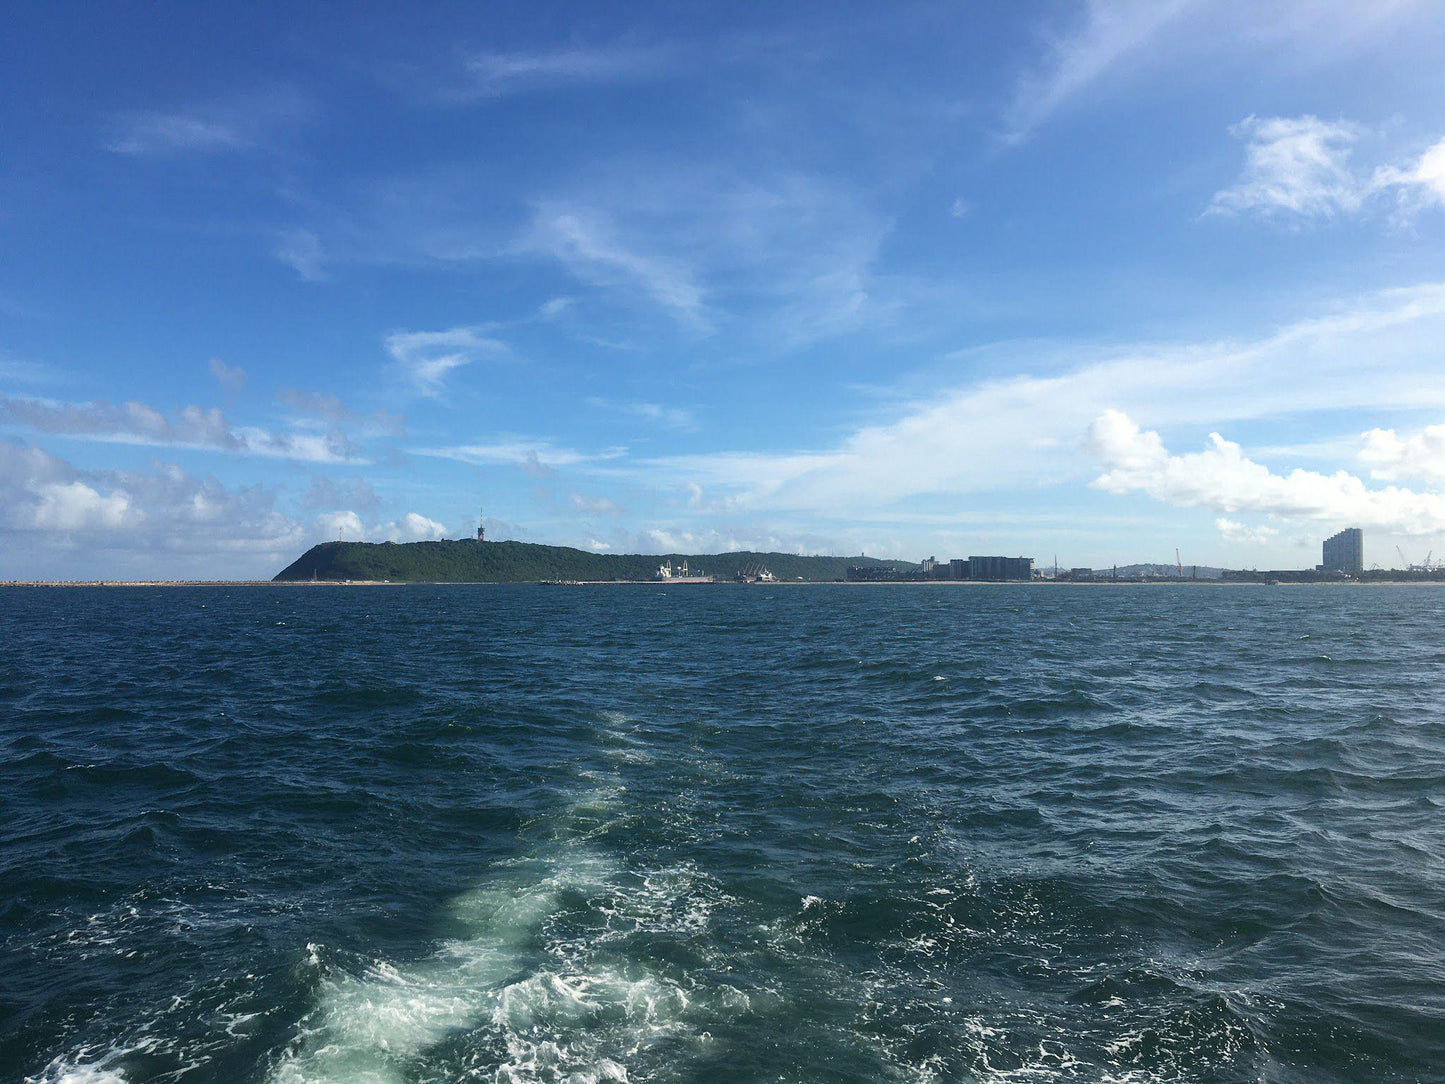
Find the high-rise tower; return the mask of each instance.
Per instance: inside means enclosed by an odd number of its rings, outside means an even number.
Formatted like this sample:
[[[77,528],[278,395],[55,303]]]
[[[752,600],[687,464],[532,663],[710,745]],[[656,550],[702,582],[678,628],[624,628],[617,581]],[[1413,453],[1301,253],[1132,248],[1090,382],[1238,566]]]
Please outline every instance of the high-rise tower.
[[[1336,571],[1357,575],[1364,571],[1363,534],[1361,528],[1348,528],[1324,540],[1321,569],[1327,571]]]
[[[485,542],[485,529],[484,508],[479,508],[479,523],[476,534],[476,540],[479,542]]]

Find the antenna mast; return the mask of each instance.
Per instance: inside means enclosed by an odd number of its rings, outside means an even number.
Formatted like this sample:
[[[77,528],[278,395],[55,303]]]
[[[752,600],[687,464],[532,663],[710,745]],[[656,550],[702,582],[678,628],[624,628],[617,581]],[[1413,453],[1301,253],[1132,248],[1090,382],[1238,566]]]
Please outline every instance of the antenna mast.
[[[485,527],[484,508],[479,506],[479,522],[476,534],[476,540],[479,542],[485,542]]]

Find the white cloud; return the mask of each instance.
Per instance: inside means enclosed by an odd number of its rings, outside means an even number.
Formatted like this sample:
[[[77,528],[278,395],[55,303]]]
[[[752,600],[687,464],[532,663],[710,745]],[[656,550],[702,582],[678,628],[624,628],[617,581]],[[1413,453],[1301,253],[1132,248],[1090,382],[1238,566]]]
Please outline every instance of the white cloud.
[[[577,299],[567,296],[558,296],[549,299],[538,307],[537,315],[543,319],[554,319],[575,306]]]
[[[303,279],[310,282],[321,282],[327,278],[327,258],[318,235],[312,230],[301,228],[282,231],[275,253],[276,258],[291,267]]]
[[[1092,420],[1113,406],[1162,424],[1205,424],[1319,410],[1445,407],[1445,389],[1438,380],[1439,342],[1445,334],[1445,283],[1371,295],[1329,316],[1298,321],[1254,341],[1123,348],[1067,370],[1048,372],[1046,360],[1026,354],[1010,359],[1018,377],[939,389],[924,400],[891,408],[893,417],[859,428],[832,447],[749,453],[733,452],[633,460],[610,471],[643,483],[675,487],[680,493],[699,486],[713,498],[710,511],[803,510],[846,519],[920,498],[1082,481],[1088,472],[1076,449]]]
[[[423,447],[408,449],[412,454],[449,459],[478,466],[509,465],[542,472],[577,465],[602,459],[615,459],[623,453],[624,449],[610,449],[604,452],[591,454],[537,440],[515,440],[486,444],[474,444],[445,447]]]
[[[1233,127],[1230,133],[1248,140],[1245,169],[1237,184],[1214,195],[1208,211],[1219,214],[1258,213],[1265,215],[1287,212],[1300,216],[1325,218],[1358,210],[1367,193],[1349,169],[1350,150],[1362,131],[1357,125],[1343,121],[1325,121],[1313,116],[1260,118],[1251,116]]]
[[[573,507],[582,512],[590,514],[619,515],[623,511],[613,500],[603,497],[592,497],[573,490],[570,496]]]
[[[1055,40],[1042,70],[1021,79],[1008,113],[1006,137],[1009,142],[1019,142],[1069,101],[1076,98],[1133,55],[1144,52],[1161,30],[1194,6],[1194,0],[1088,0],[1083,24],[1076,33]]]
[[[1394,482],[1414,479],[1434,485],[1445,485],[1445,425],[1438,424],[1427,427],[1413,435],[1402,437],[1393,429],[1374,428],[1363,435],[1359,458],[1369,469],[1371,477],[1381,481]]]
[[[174,111],[139,111],[122,114],[113,119],[105,146],[113,152],[133,156],[248,152],[263,149],[281,129],[302,122],[315,114],[314,106],[307,97],[290,88],[278,88]]]
[[[680,324],[698,331],[711,330],[701,288],[696,284],[692,270],[682,260],[642,250],[625,242],[618,235],[617,227],[599,213],[566,208],[555,204],[540,204],[523,247],[555,258],[581,280],[597,286],[635,288],[668,310]]]
[[[900,306],[900,301],[879,299],[873,266],[893,224],[854,191],[829,178],[798,173],[750,175],[725,162],[710,170],[662,162],[617,164],[576,192],[537,201],[531,227],[518,242],[517,250],[557,260],[577,279],[621,299],[655,306],[686,331],[703,336],[747,313],[744,327],[769,348],[796,347],[885,322]]]
[[[1415,161],[1405,166],[1384,166],[1377,170],[1371,182],[1372,189],[1380,192],[1394,191],[1402,209],[1407,212],[1426,206],[1445,203],[1445,138],[1430,147]]]
[[[317,527],[331,540],[413,542],[445,539],[447,533],[445,526],[439,522],[415,512],[408,512],[397,520],[368,526],[355,510],[333,510],[319,513],[316,518]]]
[[[408,512],[396,522],[386,524],[380,532],[384,538],[392,541],[405,542],[444,539],[447,533],[445,526],[439,522],[414,512]]]
[[[232,395],[238,394],[244,389],[247,379],[247,372],[239,366],[231,366],[216,358],[212,358],[209,362],[209,369],[212,376],[225,392]]]
[[[647,401],[621,401],[598,397],[588,398],[588,404],[601,408],[616,411],[655,422],[668,428],[679,429],[692,429],[697,421],[692,411],[683,408]]]
[[[31,488],[37,499],[31,510],[31,522],[35,528],[44,530],[75,531],[89,528],[114,529],[124,525],[131,510],[129,495],[119,489],[105,496],[81,481],[35,483]]]
[[[230,123],[188,115],[150,112],[129,115],[118,127],[119,131],[107,144],[107,149],[119,154],[134,155],[181,151],[207,152],[245,150],[253,146],[251,139]]]
[[[1265,217],[1292,216],[1301,219],[1323,219],[1378,210],[1384,196],[1394,195],[1396,212],[1404,218],[1445,202],[1445,139],[1436,143],[1405,164],[1381,165],[1368,172],[1351,169],[1352,149],[1366,131],[1359,125],[1345,120],[1327,121],[1308,115],[1299,117],[1247,118],[1231,129],[1232,134],[1248,139],[1245,168],[1236,184],[1215,194],[1205,213],[1221,215],[1255,214]]]
[[[511,353],[506,344],[485,334],[487,327],[471,326],[432,332],[416,331],[399,331],[388,335],[385,341],[387,351],[404,371],[417,394],[429,397],[438,397],[444,389],[447,378],[453,371],[483,358],[496,359],[511,358]]]
[[[1090,429],[1090,448],[1106,468],[1092,484],[1114,494],[1140,493],[1175,507],[1202,507],[1219,512],[1264,514],[1283,521],[1374,528],[1396,534],[1421,535],[1445,532],[1445,495],[1414,492],[1399,488],[1369,489],[1361,479],[1342,470],[1330,475],[1298,469],[1282,475],[1246,457],[1240,446],[1213,432],[1203,452],[1175,455],[1168,452],[1157,432],[1143,430],[1125,413],[1109,410],[1100,415]]]
[[[42,450],[0,441],[0,576],[75,578],[268,578],[313,542],[325,538],[275,509],[276,491],[262,486],[227,487],[215,479],[194,477],[174,465],[158,463],[149,471],[79,470],[63,459]]]
[[[638,80],[658,75],[667,65],[668,53],[661,49],[620,44],[606,47],[576,47],[545,51],[519,52],[476,52],[464,57],[462,79],[445,94],[449,99],[466,101],[483,100],[571,85],[595,85]]]
[[[1019,80],[1005,114],[1005,141],[1018,144],[1058,112],[1100,96],[1146,74],[1164,82],[1164,92],[1178,94],[1194,76],[1215,77],[1221,64],[1238,64],[1246,57],[1266,78],[1326,64],[1346,54],[1374,46],[1396,33],[1412,17],[1415,36],[1427,41],[1438,32],[1439,21],[1430,5],[1415,0],[1297,0],[1283,5],[1246,0],[1084,0],[1082,18],[1072,32],[1049,36],[1045,60]]]
[[[320,512],[316,518],[317,525],[328,539],[351,541],[362,541],[368,533],[360,517],[356,512],[347,510]]]
[[[1226,542],[1241,544],[1267,544],[1273,542],[1281,533],[1277,528],[1261,525],[1249,525],[1231,520],[1225,517],[1215,519],[1216,528]]]
[[[0,394],[0,425],[104,442],[166,447],[183,447],[324,463],[359,462],[343,435],[278,434],[260,428],[233,426],[219,409],[187,405],[168,417],[149,405],[132,401],[117,406],[101,400],[81,403]]]

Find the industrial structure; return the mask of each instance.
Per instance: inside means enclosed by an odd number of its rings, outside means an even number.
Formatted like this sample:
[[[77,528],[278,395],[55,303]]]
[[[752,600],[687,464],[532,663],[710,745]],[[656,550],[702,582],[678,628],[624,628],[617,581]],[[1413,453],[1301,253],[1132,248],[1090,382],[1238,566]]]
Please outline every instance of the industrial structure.
[[[1360,575],[1365,569],[1363,546],[1363,533],[1360,528],[1352,527],[1341,531],[1325,540],[1322,546],[1322,561],[1318,571],[1327,572],[1337,572],[1349,575]]]

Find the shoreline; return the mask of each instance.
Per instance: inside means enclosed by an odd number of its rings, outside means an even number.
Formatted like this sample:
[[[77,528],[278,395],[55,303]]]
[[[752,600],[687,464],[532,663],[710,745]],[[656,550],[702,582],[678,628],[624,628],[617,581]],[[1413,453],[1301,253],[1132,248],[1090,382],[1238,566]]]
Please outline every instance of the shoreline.
[[[191,588],[270,587],[293,588],[337,587],[481,586],[626,587],[727,587],[748,588],[837,586],[844,587],[959,588],[982,587],[1048,588],[1080,587],[1095,588],[1126,587],[1233,587],[1250,588],[1323,586],[1328,587],[1445,586],[1445,580],[1295,581],[1272,582],[1212,579],[1091,580],[1063,581],[1041,580],[1023,581],[941,580],[919,581],[776,581],[769,583],[741,583],[720,580],[710,583],[687,583],[647,580],[546,581],[310,580],[73,580],[69,581],[15,580],[0,581],[0,588]]]

